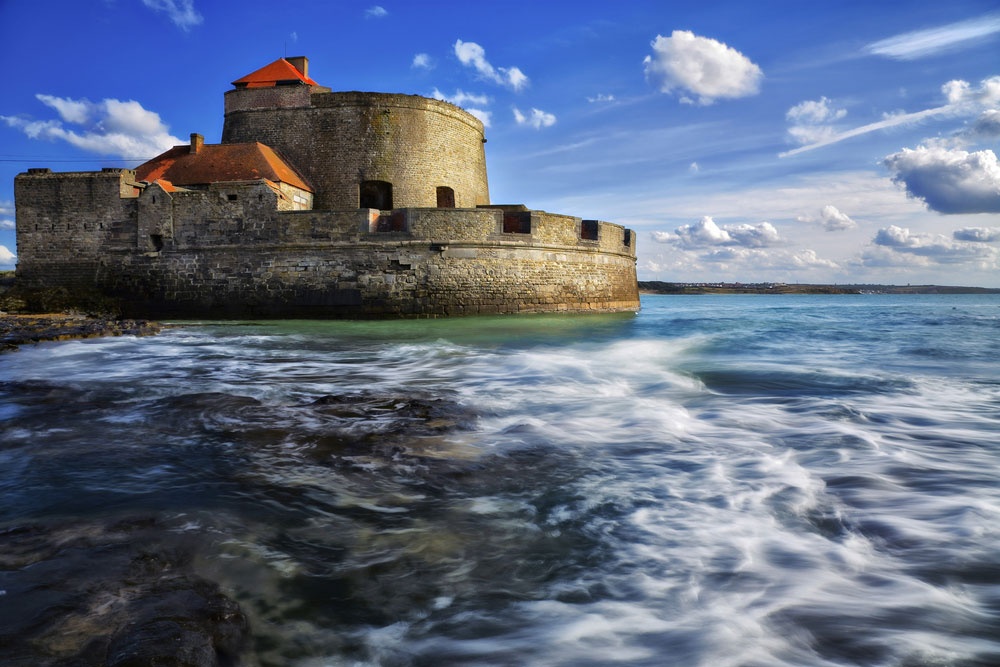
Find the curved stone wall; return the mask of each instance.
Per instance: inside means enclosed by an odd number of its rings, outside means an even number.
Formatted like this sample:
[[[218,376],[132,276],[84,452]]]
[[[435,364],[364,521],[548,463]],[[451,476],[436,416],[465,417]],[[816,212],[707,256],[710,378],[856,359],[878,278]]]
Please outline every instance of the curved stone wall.
[[[639,310],[634,258],[576,248],[541,248],[480,244],[440,247],[419,243],[379,243],[258,246],[250,256],[239,248],[206,248],[190,252],[117,256],[104,264],[97,277],[103,291],[122,297],[126,313],[157,317],[279,317],[346,318],[421,317],[536,312],[609,312]]]
[[[313,208],[324,210],[349,209],[361,207],[361,187],[364,182],[389,183],[391,188],[391,208],[438,206],[438,187],[451,188],[456,208],[471,208],[489,203],[482,122],[466,112],[445,102],[412,95],[355,92],[313,93],[308,107],[261,108],[253,103],[249,96],[274,94],[269,89],[228,91],[222,143],[261,142],[277,150],[301,171],[317,190]]]

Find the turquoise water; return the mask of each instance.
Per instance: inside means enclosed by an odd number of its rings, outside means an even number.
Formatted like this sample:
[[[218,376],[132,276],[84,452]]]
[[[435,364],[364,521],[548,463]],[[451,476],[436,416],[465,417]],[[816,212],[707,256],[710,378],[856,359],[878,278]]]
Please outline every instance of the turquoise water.
[[[0,535],[9,546],[0,560],[0,663],[34,665],[99,654],[94,638],[112,634],[162,574],[208,584],[239,605],[250,626],[240,665],[820,665],[1000,665],[1000,299],[995,296],[647,296],[638,315],[538,316],[385,322],[185,323],[158,336],[40,344],[0,358]]]

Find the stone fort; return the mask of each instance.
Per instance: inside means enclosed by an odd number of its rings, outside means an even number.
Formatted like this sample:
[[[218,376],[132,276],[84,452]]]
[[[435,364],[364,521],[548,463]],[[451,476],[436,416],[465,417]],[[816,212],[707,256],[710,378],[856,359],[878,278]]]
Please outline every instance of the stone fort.
[[[124,313],[149,317],[421,317],[522,312],[638,310],[635,233],[620,225],[490,202],[486,170],[484,126],[476,117],[446,102],[414,95],[332,91],[310,79],[306,57],[282,58],[238,80],[226,94],[222,143],[207,145],[199,134],[134,169],[107,169],[97,172],[59,172],[37,167],[15,177],[17,255],[16,283],[27,288],[87,290],[118,300]]]

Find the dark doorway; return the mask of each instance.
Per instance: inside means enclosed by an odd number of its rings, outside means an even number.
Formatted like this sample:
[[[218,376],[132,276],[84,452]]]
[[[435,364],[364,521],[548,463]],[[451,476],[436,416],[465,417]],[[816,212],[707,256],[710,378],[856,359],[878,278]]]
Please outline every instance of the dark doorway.
[[[359,189],[360,199],[360,208],[376,209],[381,210],[389,210],[393,209],[392,195],[392,187],[391,183],[380,181],[362,181]]]
[[[454,191],[451,187],[443,186],[438,186],[436,189],[437,205],[438,208],[455,208],[455,198]]]

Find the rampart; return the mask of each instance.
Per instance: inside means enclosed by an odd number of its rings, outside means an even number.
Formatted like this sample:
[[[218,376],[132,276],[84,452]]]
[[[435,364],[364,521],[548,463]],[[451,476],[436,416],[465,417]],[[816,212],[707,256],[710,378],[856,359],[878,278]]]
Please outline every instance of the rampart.
[[[19,252],[18,281],[26,287],[93,288],[121,300],[125,314],[164,317],[400,317],[548,311],[637,310],[634,233],[618,225],[514,207],[361,209],[281,211],[282,192],[265,181],[219,183],[203,190],[166,190],[158,185],[137,184],[130,170],[58,174],[36,169],[15,178]]]

